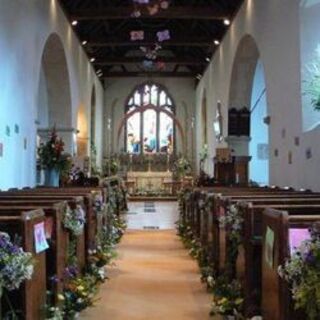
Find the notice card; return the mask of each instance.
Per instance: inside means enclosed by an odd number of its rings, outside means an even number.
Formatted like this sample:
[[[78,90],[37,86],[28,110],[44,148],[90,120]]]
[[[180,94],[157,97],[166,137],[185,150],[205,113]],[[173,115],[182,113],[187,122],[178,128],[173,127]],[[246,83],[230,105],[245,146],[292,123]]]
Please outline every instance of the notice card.
[[[44,251],[49,248],[46,238],[45,231],[45,226],[44,222],[41,222],[41,223],[34,225],[34,232],[35,246],[35,250],[37,254]]]
[[[266,263],[271,267],[269,268],[273,268],[274,264],[274,231],[269,227],[267,227],[265,242],[265,259]]]

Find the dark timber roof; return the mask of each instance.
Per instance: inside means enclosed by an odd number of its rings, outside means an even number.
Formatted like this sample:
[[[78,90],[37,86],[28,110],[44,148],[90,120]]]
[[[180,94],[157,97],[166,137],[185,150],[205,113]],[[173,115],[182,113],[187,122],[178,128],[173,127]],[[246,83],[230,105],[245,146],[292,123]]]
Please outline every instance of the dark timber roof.
[[[169,8],[161,11],[154,15],[150,15],[143,9],[139,18],[132,17],[134,6],[132,0],[59,0],[62,6],[71,22],[75,20],[79,23],[73,27],[81,42],[85,41],[84,47],[89,57],[95,59],[93,64],[97,72],[102,73],[102,77],[155,76],[199,77],[204,71],[217,47],[213,40],[221,41],[228,28],[224,23],[224,19],[232,20],[244,0],[171,0]],[[139,47],[144,46],[154,46],[157,31],[169,30],[171,39],[161,43],[162,49],[158,52],[158,56],[151,67],[147,67],[143,62],[147,60]],[[143,41],[130,41],[130,31],[142,30],[146,33]]]

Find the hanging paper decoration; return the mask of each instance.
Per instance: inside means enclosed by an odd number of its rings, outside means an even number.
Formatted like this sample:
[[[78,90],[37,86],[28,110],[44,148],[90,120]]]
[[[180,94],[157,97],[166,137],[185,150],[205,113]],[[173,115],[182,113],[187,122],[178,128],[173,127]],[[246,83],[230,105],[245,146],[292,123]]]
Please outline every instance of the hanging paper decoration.
[[[160,61],[158,61],[156,65],[157,69],[161,71],[165,69],[166,64],[164,62]]]
[[[165,30],[157,32],[157,37],[159,42],[164,42],[162,41],[170,40],[170,31],[168,30]]]
[[[134,3],[141,4],[148,4],[149,2],[149,0],[133,0]]]
[[[165,10],[168,9],[169,5],[169,2],[167,1],[161,1],[160,4],[161,9]]]
[[[141,12],[138,10],[134,10],[134,12],[130,15],[135,18],[139,18],[141,16]]]
[[[156,43],[154,47],[143,47],[145,46],[140,47],[140,50],[144,53],[146,58],[150,60],[155,60],[157,57],[158,52],[162,47],[158,44]]]
[[[159,5],[157,4],[155,5],[146,7],[148,8],[148,11],[151,16],[156,15],[159,11]]]
[[[159,11],[163,10],[167,10],[169,7],[169,1],[167,0],[132,0],[134,5],[134,10],[131,16],[137,18],[141,17],[143,10],[147,13],[152,16],[157,14]]]
[[[140,30],[136,31],[131,31],[130,34],[131,41],[139,41],[144,40],[144,32],[143,30]]]
[[[154,66],[154,62],[150,60],[144,60],[143,63],[143,67],[146,69],[152,69]]]

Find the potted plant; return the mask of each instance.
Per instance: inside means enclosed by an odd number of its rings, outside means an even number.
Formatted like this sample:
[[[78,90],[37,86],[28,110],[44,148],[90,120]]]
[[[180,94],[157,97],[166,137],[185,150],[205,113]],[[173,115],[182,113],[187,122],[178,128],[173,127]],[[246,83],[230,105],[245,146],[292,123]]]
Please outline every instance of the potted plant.
[[[39,163],[40,161],[41,168],[45,170],[45,186],[59,187],[59,183],[60,175],[64,175],[71,167],[71,159],[70,155],[64,152],[64,143],[61,138],[58,137],[55,128],[50,132],[49,139],[46,143],[42,143],[38,149]]]

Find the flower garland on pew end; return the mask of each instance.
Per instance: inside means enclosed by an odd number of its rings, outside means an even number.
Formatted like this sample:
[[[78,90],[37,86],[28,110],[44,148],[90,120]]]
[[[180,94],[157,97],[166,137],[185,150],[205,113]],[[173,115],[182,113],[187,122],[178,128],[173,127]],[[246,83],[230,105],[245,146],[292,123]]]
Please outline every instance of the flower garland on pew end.
[[[205,257],[208,253],[194,237],[190,223],[187,221],[183,221],[182,217],[185,213],[183,211],[188,201],[192,201],[192,190],[182,190],[178,196],[179,210],[179,219],[177,223],[177,231],[183,243],[192,257],[197,259],[201,273],[201,281],[206,283],[207,289],[213,296],[212,309],[210,315],[232,316],[236,319],[240,320],[244,319],[242,312],[244,299],[243,298],[243,291],[239,281],[235,279],[235,275],[234,270],[238,254],[238,249],[242,242],[243,218],[243,213],[242,208],[247,204],[239,202],[235,205],[228,205],[225,216],[219,217],[219,222],[221,227],[228,229],[228,237],[230,244],[227,254],[227,264],[223,274],[216,276],[217,272]],[[208,195],[205,200],[201,200],[199,206],[200,210],[211,210],[210,202],[213,199]]]
[[[295,309],[305,311],[308,320],[314,320],[319,319],[320,309],[320,228],[320,224],[314,224],[310,230],[310,239],[303,241],[299,247],[294,249],[290,259],[287,260],[283,266],[279,266],[278,270],[280,277],[288,283],[290,287],[295,307]]]
[[[66,283],[63,294],[59,295],[59,299],[61,302],[61,307],[54,306],[49,291],[49,297],[51,301],[47,306],[47,320],[53,320],[76,319],[81,311],[94,305],[97,300],[96,296],[99,286],[107,280],[106,270],[105,267],[112,264],[117,255],[115,246],[120,242],[126,228],[125,220],[120,216],[118,218],[118,207],[122,208],[126,208],[126,195],[123,195],[123,189],[115,188],[108,188],[108,202],[104,203],[102,197],[99,193],[94,195],[94,211],[105,223],[100,233],[97,234],[97,247],[89,250],[89,255],[88,264],[82,274],[77,268],[76,249],[76,245],[75,241],[77,236],[83,233],[85,220],[83,210],[79,205],[73,210],[69,209],[66,210],[64,221],[64,227],[70,231],[73,241],[70,242],[68,257],[69,264],[65,273]]]
[[[20,245],[20,241],[18,237],[15,237],[13,242],[11,242],[10,237],[6,232],[0,232],[0,298],[5,297],[7,303],[9,308],[8,314],[4,315],[4,318],[17,319],[17,313],[21,312],[21,310],[14,310],[13,306],[10,301],[7,295],[7,291],[13,291],[19,289],[22,284],[27,280],[31,280],[34,270],[34,266],[35,262],[31,253],[24,251]]]

